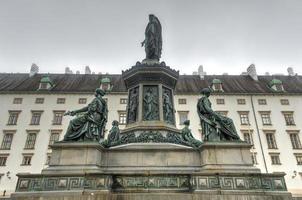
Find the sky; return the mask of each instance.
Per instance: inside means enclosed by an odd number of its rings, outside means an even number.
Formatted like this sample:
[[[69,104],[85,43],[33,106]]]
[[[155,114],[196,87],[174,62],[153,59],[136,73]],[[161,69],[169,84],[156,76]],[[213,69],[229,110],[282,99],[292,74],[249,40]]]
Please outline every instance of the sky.
[[[95,72],[120,74],[122,70],[129,68],[145,58],[145,53],[140,44],[144,39],[144,33],[148,20],[148,16],[151,12],[158,17],[162,25],[163,47],[161,60],[174,69],[180,70],[180,74],[191,74],[202,64],[207,74],[241,74],[250,64],[255,63],[258,74],[268,73],[273,74],[280,73],[287,74],[286,67],[293,67],[296,73],[302,74],[302,0],[140,0],[0,0],[0,72],[29,72],[32,63],[36,63],[40,68],[40,73],[64,73],[66,67],[70,67],[74,72],[78,70],[82,73],[87,65]]]

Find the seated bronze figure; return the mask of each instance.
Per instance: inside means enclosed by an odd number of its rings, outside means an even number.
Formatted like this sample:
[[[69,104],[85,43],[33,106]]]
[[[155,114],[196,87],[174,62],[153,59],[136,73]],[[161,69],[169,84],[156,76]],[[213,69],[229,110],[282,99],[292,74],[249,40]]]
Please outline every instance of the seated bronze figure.
[[[201,123],[204,138],[204,141],[223,141],[240,140],[240,137],[238,135],[232,119],[229,118],[221,115],[218,113],[212,110],[211,105],[209,98],[211,91],[209,88],[204,88],[201,92],[203,96],[203,97],[198,100],[197,108]]]

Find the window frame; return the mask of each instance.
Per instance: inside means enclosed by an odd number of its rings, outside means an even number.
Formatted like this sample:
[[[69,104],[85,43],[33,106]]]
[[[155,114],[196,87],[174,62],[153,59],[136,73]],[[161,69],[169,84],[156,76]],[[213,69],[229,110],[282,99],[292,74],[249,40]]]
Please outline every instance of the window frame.
[[[21,112],[20,110],[9,110],[8,113],[9,111],[9,115],[7,124],[8,126],[12,126],[17,125],[18,119]],[[12,119],[12,115],[13,116],[15,115],[14,119]]]
[[[240,121],[240,125],[250,125],[249,115],[249,111],[238,111]],[[242,117],[244,115],[247,117]]]
[[[125,125],[127,122],[127,112],[125,111],[118,111],[118,117],[120,126],[121,125]]]
[[[15,97],[13,100],[13,104],[22,104],[23,100],[23,98],[19,97]]]
[[[28,150],[29,149],[35,149],[35,145],[36,145],[37,138],[39,131],[40,130],[26,130],[27,134],[27,136],[25,142],[24,149]],[[31,135],[34,135],[34,137],[31,137]]]
[[[189,111],[178,111],[179,125],[185,125],[183,124],[184,122],[185,121],[189,119]],[[181,114],[186,114],[186,119],[182,121],[181,118]]]
[[[289,100],[290,99],[280,99],[280,104],[283,105],[290,105]],[[286,102],[286,103],[285,104],[285,102]]]
[[[271,126],[272,124],[271,115],[271,111],[259,111],[260,116],[262,121],[262,125],[267,126]]]
[[[238,99],[237,100],[237,104],[240,105],[246,105],[246,99],[244,98],[240,98]]]
[[[281,111],[283,115],[285,121],[285,125],[288,126],[295,126],[296,124],[294,118],[294,111]]]
[[[186,105],[187,103],[187,99],[185,98],[179,98],[178,100],[178,104],[181,105]]]
[[[44,104],[45,98],[43,97],[37,97],[35,100],[35,104]],[[42,101],[41,102],[41,100],[42,100]]]
[[[5,153],[1,153],[0,155],[0,167],[4,167],[7,166],[7,162],[9,155],[10,154]],[[4,162],[3,164],[3,160],[1,160],[1,158],[5,158]]]
[[[78,104],[87,104],[87,98],[82,98],[82,97],[78,99]]]
[[[265,130],[264,133],[266,138],[267,146],[268,149],[278,149],[278,146],[275,135],[275,130]],[[269,139],[268,135],[272,135],[271,139],[270,137]]]
[[[2,140],[0,148],[2,150],[10,150],[13,142],[14,135],[16,132],[16,130],[11,130],[7,131],[9,130],[5,130],[4,129],[3,134]],[[8,146],[3,144],[7,144],[7,139],[6,141],[5,138],[7,135],[12,135],[10,140],[9,147],[6,147]],[[5,141],[6,143],[4,143]]]
[[[267,105],[267,100],[265,99],[258,99],[258,105]]]
[[[34,155],[33,153],[23,153],[22,156],[23,156],[22,159],[21,166],[31,166],[32,162],[32,159]],[[27,162],[25,162],[25,158],[27,157],[30,157],[29,163]]]
[[[65,111],[63,110],[53,110],[53,114],[52,125],[62,125],[63,119],[63,118]],[[56,116],[56,114],[61,114],[61,116]]]
[[[40,125],[41,118],[42,114],[44,111],[38,110],[32,110],[31,113],[32,113],[30,123],[30,125]],[[39,118],[35,117],[36,118],[34,121],[34,116],[37,114],[39,114]]]
[[[66,102],[66,98],[62,97],[58,97],[56,102],[58,103],[56,104],[65,104]]]
[[[50,130],[50,132],[48,146],[50,149],[50,146],[54,144],[56,142],[60,140],[60,136],[62,132],[61,128],[60,130],[57,130],[53,129],[55,130]],[[58,136],[57,140],[53,139],[52,135],[53,136],[54,135],[58,135]]]
[[[280,153],[269,153],[271,160],[271,165],[282,165],[280,157]],[[278,158],[276,160],[274,159],[273,158],[273,157]],[[278,162],[275,162],[276,161]]]
[[[216,100],[216,104],[219,105],[225,105],[225,99],[223,98],[217,98]]]
[[[126,98],[120,98],[120,104],[127,104],[128,103],[128,99]]]

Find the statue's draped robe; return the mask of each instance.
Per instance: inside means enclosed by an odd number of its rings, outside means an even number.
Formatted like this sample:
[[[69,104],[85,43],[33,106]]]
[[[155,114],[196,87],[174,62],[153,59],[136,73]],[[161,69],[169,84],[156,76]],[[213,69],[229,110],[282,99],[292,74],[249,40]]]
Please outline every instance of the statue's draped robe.
[[[93,100],[87,107],[87,112],[85,112],[81,115],[70,121],[70,123],[64,138],[64,141],[77,141],[82,139],[83,140],[98,140],[103,137],[103,130],[107,121],[107,117],[108,113],[107,105],[104,99],[96,97]]]
[[[240,139],[238,135],[232,119],[223,116],[213,111],[211,107],[211,103],[208,98],[209,97],[201,97],[203,98],[199,99],[197,107],[200,118],[205,141],[214,140],[238,140]]]
[[[154,17],[151,22],[149,22],[146,28],[145,33],[145,44],[146,58],[149,59],[155,59],[159,60],[161,56],[162,44],[161,26],[159,20],[155,17]]]

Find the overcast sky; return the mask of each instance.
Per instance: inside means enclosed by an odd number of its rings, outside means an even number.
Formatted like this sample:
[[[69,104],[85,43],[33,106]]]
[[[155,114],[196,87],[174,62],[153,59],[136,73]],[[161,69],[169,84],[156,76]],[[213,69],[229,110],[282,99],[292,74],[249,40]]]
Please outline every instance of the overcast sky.
[[[163,32],[163,44],[162,61],[183,73],[190,74],[197,69],[199,65],[203,65],[205,70],[209,74],[221,74],[225,72],[232,74],[239,74],[243,71],[253,62],[256,66],[258,74],[262,74],[266,72],[287,74],[286,67],[294,67],[295,72],[302,74],[302,0],[160,0],[111,0],[105,1],[93,0],[0,0],[0,72],[28,72],[32,63],[36,63],[40,68],[40,72],[63,73],[68,65],[73,71],[80,70],[83,74],[84,66],[89,65],[92,71],[106,73],[121,73],[121,70],[128,68],[145,57],[144,48],[140,47],[140,42],[144,40],[144,31],[148,21],[148,14],[153,12],[161,21]]]

